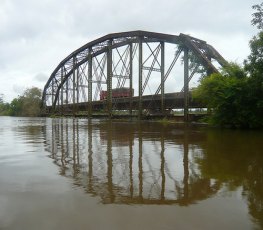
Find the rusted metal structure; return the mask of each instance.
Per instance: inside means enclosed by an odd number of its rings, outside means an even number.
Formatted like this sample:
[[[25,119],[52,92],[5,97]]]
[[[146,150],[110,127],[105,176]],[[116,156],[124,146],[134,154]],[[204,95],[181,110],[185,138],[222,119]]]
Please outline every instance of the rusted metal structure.
[[[189,82],[200,65],[209,73],[217,72],[218,71],[212,61],[216,61],[222,66],[227,64],[226,60],[210,45],[204,41],[184,34],[174,35],[142,31],[127,32],[110,34],[90,42],[76,50],[63,60],[59,64],[53,72],[44,87],[42,101],[44,110],[47,114],[56,112],[76,114],[80,111],[86,111],[88,116],[92,116],[97,110],[104,110],[110,118],[114,110],[127,110],[131,116],[134,110],[140,119],[144,110],[154,108],[164,115],[167,109],[180,108],[184,108],[185,120],[187,120],[189,103]],[[171,103],[171,94],[165,94],[165,83],[181,54],[183,55],[184,73],[184,85],[180,96],[183,101],[183,107],[181,101],[179,104]],[[112,88],[130,87],[130,93],[133,89],[138,93],[134,97],[131,93],[129,97],[120,99],[112,97]],[[145,95],[145,90],[153,73],[157,74],[159,85],[150,96],[152,97],[149,101],[149,95]],[[166,63],[166,44],[173,44],[176,50],[170,63]],[[107,99],[102,101],[98,98],[104,87],[107,91]],[[189,65],[193,56],[196,62],[195,68],[189,69]]]

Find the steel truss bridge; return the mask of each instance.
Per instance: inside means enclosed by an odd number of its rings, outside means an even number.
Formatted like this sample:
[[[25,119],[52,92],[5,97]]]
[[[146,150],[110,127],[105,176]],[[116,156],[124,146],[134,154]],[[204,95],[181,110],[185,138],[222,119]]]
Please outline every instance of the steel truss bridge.
[[[42,100],[43,110],[46,115],[54,113],[67,114],[75,115],[81,112],[90,117],[97,113],[102,111],[110,117],[118,110],[127,111],[130,115],[135,114],[140,119],[145,111],[157,111],[164,116],[170,109],[183,108],[185,118],[187,121],[189,108],[201,107],[192,100],[189,91],[189,83],[195,74],[202,70],[209,74],[219,71],[214,63],[220,66],[224,66],[228,63],[216,50],[215,48],[204,41],[184,34],[174,35],[142,31],[132,31],[119,33],[109,34],[88,43],[76,50],[63,60],[59,64],[52,73],[45,86],[43,92]],[[166,93],[167,81],[171,78],[175,78],[173,71],[176,63],[181,61],[183,65],[183,69],[181,75],[183,75],[183,84],[181,92],[171,93]],[[131,93],[134,89],[135,94],[125,98],[117,98],[113,97],[112,90],[115,88],[122,88],[124,87],[129,88]],[[99,97],[102,90],[107,90],[107,98],[101,101]],[[149,87],[151,81],[155,82]],[[170,88],[174,86],[169,85]]]

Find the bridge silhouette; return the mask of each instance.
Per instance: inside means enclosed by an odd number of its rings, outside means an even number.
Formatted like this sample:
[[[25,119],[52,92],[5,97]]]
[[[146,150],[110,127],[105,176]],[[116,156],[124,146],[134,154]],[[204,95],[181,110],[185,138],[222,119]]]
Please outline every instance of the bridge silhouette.
[[[198,74],[201,70],[205,75],[218,72],[217,66],[223,66],[227,65],[227,61],[223,58],[215,48],[204,41],[184,34],[174,35],[142,31],[133,31],[129,32],[113,33],[102,37],[88,43],[73,52],[63,60],[59,64],[52,73],[45,86],[43,91],[42,102],[43,110],[46,115],[58,113],[76,115],[81,113],[91,117],[98,113],[103,113],[110,117],[116,112],[121,111],[125,111],[131,116],[135,114],[140,119],[145,112],[165,116],[173,109],[184,109],[184,118],[188,121],[188,109],[205,107],[192,99],[189,90],[189,83],[195,74]],[[176,63],[181,61],[183,65],[183,69],[181,75],[183,75],[183,86],[180,92],[174,91],[167,93],[167,84],[171,90],[173,85],[167,83],[169,79],[176,79],[174,72]],[[121,90],[125,93],[116,96],[115,90]],[[105,97],[101,97],[102,92],[105,92]]]

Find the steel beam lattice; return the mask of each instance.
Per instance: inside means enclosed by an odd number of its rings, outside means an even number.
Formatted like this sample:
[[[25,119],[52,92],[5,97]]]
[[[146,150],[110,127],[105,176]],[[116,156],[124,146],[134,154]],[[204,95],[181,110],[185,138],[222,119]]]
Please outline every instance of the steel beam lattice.
[[[47,114],[59,112],[63,114],[69,113],[75,115],[81,112],[87,112],[87,116],[92,116],[94,112],[105,111],[111,117],[115,110],[128,111],[131,116],[134,110],[140,119],[146,109],[151,109],[151,105],[155,103],[155,107],[163,115],[168,108],[166,101],[166,82],[169,77],[172,78],[172,72],[176,63],[183,51],[184,56],[183,60],[184,64],[184,84],[183,88],[184,96],[184,109],[186,115],[188,110],[189,92],[188,85],[193,76],[197,71],[198,66],[202,66],[208,73],[219,72],[212,61],[216,61],[222,66],[227,65],[227,61],[217,52],[215,48],[204,41],[184,34],[176,35],[149,32],[145,31],[133,31],[127,32],[110,34],[97,39],[86,44],[73,52],[63,60],[58,65],[49,78],[43,90],[42,101],[43,111]],[[199,63],[189,76],[189,52],[195,56]],[[167,57],[168,49],[168,44],[173,45],[177,47],[174,57],[169,61]],[[114,89],[126,89],[129,93],[123,98],[114,93]],[[160,82],[152,88],[149,83],[151,81]],[[107,94],[105,98],[100,95],[104,90]],[[146,89],[150,90],[150,95],[146,95]]]

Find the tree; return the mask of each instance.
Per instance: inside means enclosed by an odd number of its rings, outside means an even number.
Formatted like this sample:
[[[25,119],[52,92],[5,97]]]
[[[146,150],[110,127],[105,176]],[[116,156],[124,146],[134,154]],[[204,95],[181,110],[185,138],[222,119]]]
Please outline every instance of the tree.
[[[10,102],[9,115],[14,116],[39,116],[41,112],[40,106],[41,104],[41,90],[36,87],[32,87],[27,89],[26,89],[22,96],[20,96],[17,98],[13,99],[11,103]]]
[[[4,95],[2,94],[0,94],[0,104],[3,104],[4,100],[3,101]]]
[[[2,93],[1,95],[0,93],[0,115],[19,116],[39,116],[41,113],[41,94],[42,94],[40,89],[36,87],[32,87],[25,90],[22,96],[18,96],[18,97],[13,99],[10,104],[4,102]]]
[[[17,98],[15,98],[11,101],[9,110],[8,115],[13,116],[21,116],[22,112],[22,98],[21,96]]]
[[[257,106],[258,99],[254,98],[256,97],[255,93],[251,87],[252,83],[245,73],[243,69],[237,65],[232,63],[227,68],[223,69],[221,73],[215,73],[209,76],[204,78],[200,81],[200,85],[193,91],[193,96],[198,100],[207,105],[208,109],[212,110],[209,120],[212,124],[235,127],[250,128],[258,127],[263,125],[263,121],[261,117],[260,106]]]
[[[251,52],[247,59],[247,60],[244,61],[245,69],[250,75],[252,77],[257,78],[261,78],[258,80],[262,80],[263,79],[262,75],[263,71],[263,31],[258,34],[259,35],[254,36],[250,42],[249,43]]]
[[[0,94],[0,115],[8,115],[9,109],[9,104],[4,102],[4,95],[2,94]]]
[[[251,52],[247,59],[244,62],[244,66],[246,71],[249,76],[248,83],[250,87],[250,93],[253,98],[254,102],[254,106],[253,111],[255,116],[263,116],[263,30],[263,3],[255,5],[251,7],[257,11],[252,14],[253,18],[251,22],[253,26],[257,26],[260,31],[257,35],[252,38],[249,43]]]
[[[257,26],[258,29],[262,30],[263,28],[263,3],[259,4],[257,4],[252,6],[252,9],[256,10],[256,12],[252,14],[253,18],[251,22],[251,23],[253,26]]]
[[[33,88],[28,88],[24,93],[21,99],[22,101],[22,114],[20,115],[27,116],[39,116],[41,111],[40,107],[41,103],[41,94],[42,94],[40,89],[36,87],[31,87]]]
[[[262,76],[263,70],[263,23],[263,3],[255,5],[251,7],[256,10],[256,12],[252,14],[253,19],[251,21],[252,25],[257,27],[260,31],[257,35],[253,37],[249,43],[251,51],[251,53],[248,57],[248,59],[244,61],[246,71],[253,77],[258,78],[263,78]]]

